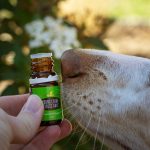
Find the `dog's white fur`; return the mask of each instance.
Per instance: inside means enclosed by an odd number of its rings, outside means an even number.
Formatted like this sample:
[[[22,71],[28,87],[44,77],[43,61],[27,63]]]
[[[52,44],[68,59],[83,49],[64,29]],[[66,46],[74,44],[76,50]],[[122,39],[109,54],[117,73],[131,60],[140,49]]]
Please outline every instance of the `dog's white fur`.
[[[68,57],[70,57],[69,53],[73,56],[78,58],[80,65],[79,71],[75,73],[77,76],[70,76],[64,75],[64,81],[62,87],[63,99],[65,104],[70,107],[69,111],[73,114],[78,121],[80,125],[86,128],[87,126],[87,131],[96,136],[97,131],[97,136],[101,141],[104,136],[104,143],[112,149],[117,150],[128,149],[139,150],[143,149],[146,150],[150,149],[150,60],[138,57],[116,54],[107,51],[93,50],[71,50],[66,52],[65,52],[62,58],[63,74],[65,74],[65,69],[63,63],[67,63],[67,58],[69,61],[68,65],[70,68],[74,60],[70,61]]]

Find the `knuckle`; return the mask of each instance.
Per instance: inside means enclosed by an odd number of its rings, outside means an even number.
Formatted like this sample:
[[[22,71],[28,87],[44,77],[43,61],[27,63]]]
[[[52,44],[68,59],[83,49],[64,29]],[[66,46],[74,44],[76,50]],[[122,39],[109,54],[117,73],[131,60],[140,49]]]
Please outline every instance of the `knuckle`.
[[[9,119],[7,114],[4,110],[0,108],[0,135],[2,135],[1,138],[2,136],[1,140],[5,140],[9,142],[10,142],[10,141],[12,138],[12,131],[9,123]]]
[[[36,132],[36,128],[35,130],[34,126],[35,128],[33,120],[28,116],[30,115],[25,115],[25,113],[23,118],[24,119],[20,118],[21,120],[20,121],[21,125],[20,123],[21,127],[21,131],[23,136],[20,136],[23,138],[20,139],[22,143],[26,143],[33,137]]]

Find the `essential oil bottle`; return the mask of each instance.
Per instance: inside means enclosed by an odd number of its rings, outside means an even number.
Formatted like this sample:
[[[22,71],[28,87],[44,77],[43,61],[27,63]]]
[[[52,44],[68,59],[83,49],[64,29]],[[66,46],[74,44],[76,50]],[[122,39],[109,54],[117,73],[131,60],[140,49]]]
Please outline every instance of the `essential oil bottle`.
[[[46,126],[58,124],[62,121],[63,117],[62,105],[61,98],[59,80],[58,75],[54,72],[53,67],[53,63],[52,54],[50,53],[37,53],[39,54],[35,54],[31,55],[31,67],[30,84],[30,90],[31,94],[35,94],[39,96],[43,102],[44,106],[44,111],[42,119],[41,126]]]

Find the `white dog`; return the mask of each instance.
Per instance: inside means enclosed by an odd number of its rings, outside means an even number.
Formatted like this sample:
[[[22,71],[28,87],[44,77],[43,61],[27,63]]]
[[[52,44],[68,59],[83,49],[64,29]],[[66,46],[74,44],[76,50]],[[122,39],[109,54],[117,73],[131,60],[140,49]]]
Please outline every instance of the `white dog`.
[[[97,136],[97,138],[102,140],[104,136],[104,143],[112,149],[117,150],[127,149],[138,150],[150,150],[150,60],[138,57],[122,55],[106,51],[94,50],[78,50],[70,50],[65,52],[62,57],[62,67],[63,81],[62,88],[63,100],[66,105],[70,106],[69,110],[71,114],[73,114],[81,126],[87,128],[86,131],[92,134]]]

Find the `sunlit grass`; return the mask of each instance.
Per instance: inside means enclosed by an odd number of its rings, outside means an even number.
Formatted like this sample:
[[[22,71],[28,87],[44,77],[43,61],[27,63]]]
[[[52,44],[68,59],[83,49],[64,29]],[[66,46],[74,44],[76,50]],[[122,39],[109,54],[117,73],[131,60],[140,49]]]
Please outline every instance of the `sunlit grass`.
[[[150,0],[118,0],[118,3],[116,3],[115,7],[111,9],[109,15],[112,17],[118,18],[127,17],[138,17],[146,19],[146,18],[150,18],[150,8],[149,10],[150,4]]]
[[[81,0],[83,1],[77,0],[67,0],[60,3],[60,9],[62,14],[67,15],[69,12],[74,14],[78,16],[83,15],[87,10],[90,12],[89,15],[93,14],[102,15],[106,16],[107,17],[117,18],[134,16],[135,17],[150,18],[150,8],[149,10],[150,4],[150,0],[104,0],[106,1],[100,0]]]

